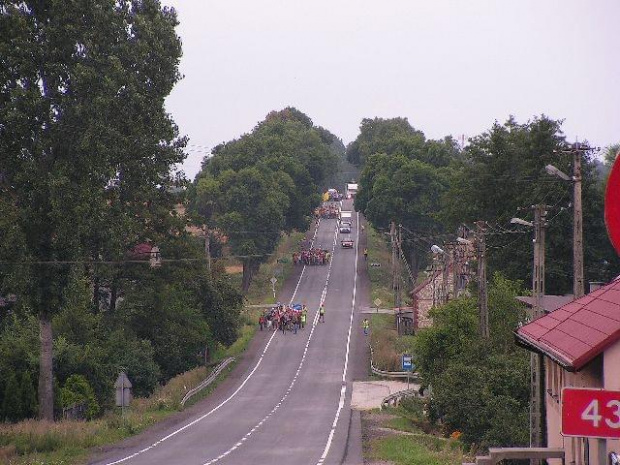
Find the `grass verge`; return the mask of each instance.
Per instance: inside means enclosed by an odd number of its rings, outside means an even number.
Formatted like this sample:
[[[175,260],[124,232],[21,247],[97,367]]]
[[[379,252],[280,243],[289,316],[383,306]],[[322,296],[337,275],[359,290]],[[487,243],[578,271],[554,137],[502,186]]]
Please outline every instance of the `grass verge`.
[[[389,371],[401,371],[401,355],[405,353],[412,353],[413,336],[399,336],[396,330],[394,316],[387,314],[373,314],[370,319],[372,328],[370,340],[373,348],[373,363],[378,368]],[[379,233],[369,226],[367,238],[369,256],[368,265],[368,270],[371,286],[371,299],[373,303],[378,297],[382,302],[381,307],[392,307],[394,303],[394,296],[391,289],[392,283],[391,264],[391,253],[389,247],[389,242],[386,235]],[[378,263],[382,266],[371,266]]]
[[[367,269],[371,285],[371,302],[375,302],[378,299],[382,301],[381,306],[390,308],[394,306],[394,296],[391,288],[392,284],[391,265],[391,254],[386,235],[376,231],[375,229],[369,226],[366,230],[367,231],[368,265]]]
[[[440,431],[435,431],[425,417],[423,411],[425,402],[421,399],[407,399],[399,407],[386,410],[365,412],[362,417],[364,435],[367,439],[364,448],[365,463],[384,463],[388,461],[396,465],[458,465],[468,461],[466,454],[464,454],[461,442],[455,437],[444,438]]]

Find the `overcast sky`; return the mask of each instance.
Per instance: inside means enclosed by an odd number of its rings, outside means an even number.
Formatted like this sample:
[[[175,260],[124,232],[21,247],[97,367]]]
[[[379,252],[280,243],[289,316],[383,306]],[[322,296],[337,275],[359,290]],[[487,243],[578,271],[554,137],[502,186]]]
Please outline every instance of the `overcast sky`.
[[[348,143],[357,137],[362,118],[407,117],[411,124],[433,140],[447,135],[471,137],[488,130],[496,119],[502,123],[512,114],[522,123],[541,113],[556,119],[565,119],[563,130],[570,141],[587,139],[591,144],[604,147],[620,141],[620,0],[310,0],[162,0],[162,5],[176,7],[180,24],[176,30],[184,45],[180,71],[184,76],[166,102],[182,134],[190,138],[184,170],[192,180],[209,148],[248,132],[271,111],[294,106]]]

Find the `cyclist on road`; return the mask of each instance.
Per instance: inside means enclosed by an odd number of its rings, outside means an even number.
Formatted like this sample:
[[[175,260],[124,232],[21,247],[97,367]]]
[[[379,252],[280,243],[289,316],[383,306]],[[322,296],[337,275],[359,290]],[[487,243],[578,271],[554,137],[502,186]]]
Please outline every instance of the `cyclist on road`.
[[[319,310],[319,322],[325,322],[325,308],[323,303],[322,303]]]

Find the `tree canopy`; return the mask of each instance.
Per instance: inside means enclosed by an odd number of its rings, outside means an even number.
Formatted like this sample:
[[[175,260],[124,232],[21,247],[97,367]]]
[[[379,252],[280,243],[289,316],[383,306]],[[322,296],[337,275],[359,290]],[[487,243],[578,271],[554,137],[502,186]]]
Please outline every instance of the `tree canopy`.
[[[415,274],[428,255],[428,246],[421,247],[413,237],[437,235],[443,232],[443,225],[439,220],[442,196],[447,189],[449,166],[459,155],[458,147],[452,139],[448,137],[441,141],[427,140],[422,132],[414,129],[405,118],[397,118],[386,120],[376,118],[363,120],[360,135],[346,150],[350,161],[364,162],[359,184],[360,188],[355,201],[356,209],[362,212],[376,229],[388,229],[390,221],[403,226],[406,232],[412,236],[402,244]]]
[[[461,150],[450,136],[438,141],[426,140],[423,133],[413,128],[405,118],[381,119],[363,119],[358,138],[346,148],[349,160],[361,164],[360,190],[356,199],[356,208],[364,213],[376,229],[387,229],[391,221],[403,226],[403,248],[413,271],[425,262],[431,243],[454,240],[457,229],[462,225],[471,228],[476,221],[486,221],[489,265],[491,271],[502,271],[512,279],[530,282],[532,260],[531,231],[526,229],[517,230],[509,224],[512,217],[532,220],[531,206],[542,203],[548,206],[547,248],[547,292],[559,294],[572,292],[572,242],[566,239],[572,236],[572,185],[545,173],[545,165],[552,164],[566,173],[572,173],[572,157],[561,152],[568,146],[561,130],[562,121],[552,120],[544,115],[520,124],[512,117],[502,124],[495,122],[489,130],[470,139],[468,144]],[[585,268],[587,280],[608,281],[616,270],[620,271],[620,263],[607,237],[603,219],[603,185],[599,163],[590,152],[583,156],[583,180],[582,184]],[[610,146],[606,156],[607,164],[615,155],[616,147]]]
[[[31,310],[38,316],[41,333],[41,353],[39,375],[39,416],[51,420],[53,416],[52,317],[64,307],[74,264],[103,260],[121,260],[132,245],[148,239],[155,241],[170,233],[173,200],[169,189],[177,181],[171,173],[171,166],[182,161],[184,141],[164,107],[164,100],[180,77],[178,70],[182,44],[174,31],[177,21],[174,10],[161,7],[158,0],[122,0],[94,5],[87,2],[35,1],[5,2],[0,9],[0,27],[4,31],[0,38],[0,150],[3,154],[0,169],[0,217],[10,218],[10,223],[2,222],[0,258],[12,264],[1,269],[2,291],[18,294],[21,308]]]
[[[310,223],[313,211],[320,203],[320,188],[338,163],[337,153],[334,149],[335,137],[323,128],[315,127],[311,119],[297,109],[291,107],[272,112],[249,133],[237,139],[217,146],[213,151],[212,157],[205,159],[202,170],[195,183],[193,209],[205,223],[222,231],[228,239],[232,252],[243,261],[243,277],[242,290],[246,292],[258,268],[274,251],[282,232],[306,229]]]

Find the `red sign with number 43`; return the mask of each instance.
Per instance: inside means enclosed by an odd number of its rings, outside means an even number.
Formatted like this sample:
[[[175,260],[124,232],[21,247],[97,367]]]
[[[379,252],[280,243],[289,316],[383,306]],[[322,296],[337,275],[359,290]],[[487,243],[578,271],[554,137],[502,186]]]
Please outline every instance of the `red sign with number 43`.
[[[562,393],[562,435],[567,436],[603,438],[620,438],[620,391],[609,391],[597,389],[563,388]]]

